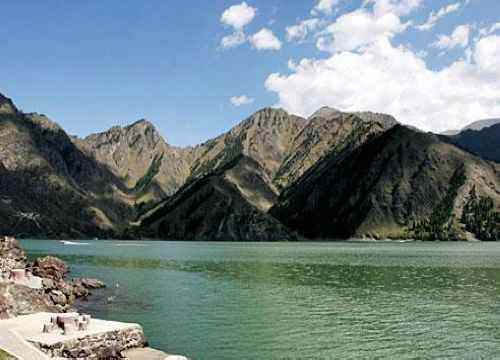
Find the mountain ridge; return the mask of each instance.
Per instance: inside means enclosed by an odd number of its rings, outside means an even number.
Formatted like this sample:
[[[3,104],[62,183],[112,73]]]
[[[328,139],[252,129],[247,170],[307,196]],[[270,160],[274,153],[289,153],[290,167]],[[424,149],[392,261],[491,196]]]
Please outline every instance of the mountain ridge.
[[[145,237],[182,240],[276,241],[338,236],[407,237],[437,234],[447,239],[468,234],[490,240],[498,236],[496,221],[500,200],[498,165],[481,159],[470,152],[482,155],[448,137],[423,133],[401,125],[390,115],[367,112],[344,112],[324,106],[307,119],[289,114],[282,109],[267,108],[261,109],[219,136],[193,147],[176,147],[168,144],[151,121],[144,119],[81,138],[68,135],[61,126],[42,114],[20,112],[10,99],[0,94],[0,229],[4,234],[56,238],[104,237],[111,238]],[[415,183],[412,177],[418,177],[420,184]],[[295,221],[303,214],[303,222]]]

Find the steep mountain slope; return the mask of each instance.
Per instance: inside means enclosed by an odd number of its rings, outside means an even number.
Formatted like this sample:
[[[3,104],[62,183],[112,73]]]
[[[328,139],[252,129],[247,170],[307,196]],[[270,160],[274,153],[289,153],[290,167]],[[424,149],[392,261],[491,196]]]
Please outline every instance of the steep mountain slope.
[[[173,147],[167,144],[151,123],[145,120],[141,120],[127,127],[114,127],[105,132],[91,135],[82,140],[75,140],[81,149],[109,169],[123,184],[126,191],[135,195],[140,199],[157,201],[166,196],[172,195],[179,188],[183,185],[189,174],[189,164],[187,160],[189,151]]]
[[[462,132],[464,132],[468,130],[474,130],[478,131],[483,129],[500,123],[500,118],[495,118],[493,119],[489,119],[481,120],[474,122],[463,128],[459,130],[449,130],[442,133],[442,135],[452,136],[457,135]]]
[[[116,179],[105,169],[79,150],[63,130],[44,116],[33,114],[26,115],[17,110],[11,101],[2,96],[0,106],[2,110],[0,114],[0,233],[58,237],[103,236],[118,230],[114,224],[120,219],[130,217],[130,209],[120,201],[116,194]]]
[[[292,184],[313,165],[327,154],[351,151],[375,135],[385,131],[397,123],[395,119],[388,115],[364,112],[365,113],[343,113],[335,109],[324,107],[319,110],[310,117],[306,125],[294,139],[286,157],[275,176],[274,182],[278,188],[282,189]]]
[[[160,204],[140,219],[140,232],[155,238],[185,240],[234,241],[260,241],[295,240],[296,236],[288,230],[276,220],[262,211],[274,202],[275,193],[267,184],[263,176],[267,176],[265,171],[257,161],[243,155],[239,156],[209,174],[194,179],[180,189],[177,193]]]
[[[420,133],[398,125],[382,134],[368,141],[345,156],[332,152],[308,171],[292,186],[284,191],[270,213],[285,224],[309,238],[347,238],[352,236],[389,237],[409,237],[412,226],[432,218],[441,208],[446,215],[442,225],[456,226],[473,185],[481,195],[492,199],[497,210],[500,203],[500,170],[497,165],[489,163],[440,140],[436,135]]]
[[[224,165],[240,155],[245,155],[257,161],[272,179],[279,168],[295,137],[305,124],[305,119],[289,114],[281,109],[266,108],[256,113],[226,133],[216,138],[198,146],[193,149],[192,177],[195,178],[208,173]]]
[[[186,182],[200,177],[230,162],[241,155],[246,155],[259,163],[266,174],[263,179],[272,185],[272,177],[281,163],[293,138],[303,125],[304,120],[288,114],[284,110],[265,109],[256,113],[224,134],[205,143],[192,148],[177,148],[167,144],[151,123],[144,119],[126,127],[114,127],[103,133],[91,135],[82,140],[74,140],[81,149],[104,165],[118,178],[123,182],[126,191],[133,197],[135,202],[155,202],[172,195]]]
[[[0,114],[4,114],[13,115],[18,113],[18,111],[11,99],[6,97],[2,94],[0,94]]]
[[[458,146],[487,159],[500,163],[500,123],[487,127],[483,128],[480,130],[470,130],[462,131],[457,135],[450,137],[451,142],[452,142]]]

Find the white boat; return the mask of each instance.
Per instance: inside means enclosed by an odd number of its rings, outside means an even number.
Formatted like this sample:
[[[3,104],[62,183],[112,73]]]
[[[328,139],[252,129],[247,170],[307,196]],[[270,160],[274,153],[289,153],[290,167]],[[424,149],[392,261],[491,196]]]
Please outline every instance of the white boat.
[[[76,242],[68,241],[63,241],[65,240],[59,242],[64,245],[90,245],[87,243]]]

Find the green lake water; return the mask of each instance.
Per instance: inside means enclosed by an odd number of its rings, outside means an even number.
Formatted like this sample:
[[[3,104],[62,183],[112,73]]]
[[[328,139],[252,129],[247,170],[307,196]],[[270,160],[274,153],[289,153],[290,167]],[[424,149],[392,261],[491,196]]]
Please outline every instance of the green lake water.
[[[318,243],[217,243],[92,241],[87,245],[63,245],[56,241],[23,240],[23,244],[31,257],[52,254],[60,257],[69,263],[74,277],[97,277],[109,285],[81,306],[84,310],[104,319],[141,323],[151,345],[168,352],[186,355],[196,359],[218,360],[229,359],[315,359],[500,359],[500,243],[360,243],[352,242]]]

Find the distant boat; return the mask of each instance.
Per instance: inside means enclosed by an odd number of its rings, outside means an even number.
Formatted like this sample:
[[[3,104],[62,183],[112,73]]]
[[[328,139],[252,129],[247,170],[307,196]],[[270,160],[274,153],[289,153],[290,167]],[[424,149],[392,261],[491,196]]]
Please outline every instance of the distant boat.
[[[66,245],[89,245],[89,243],[74,242],[70,241],[60,241],[61,244]]]

